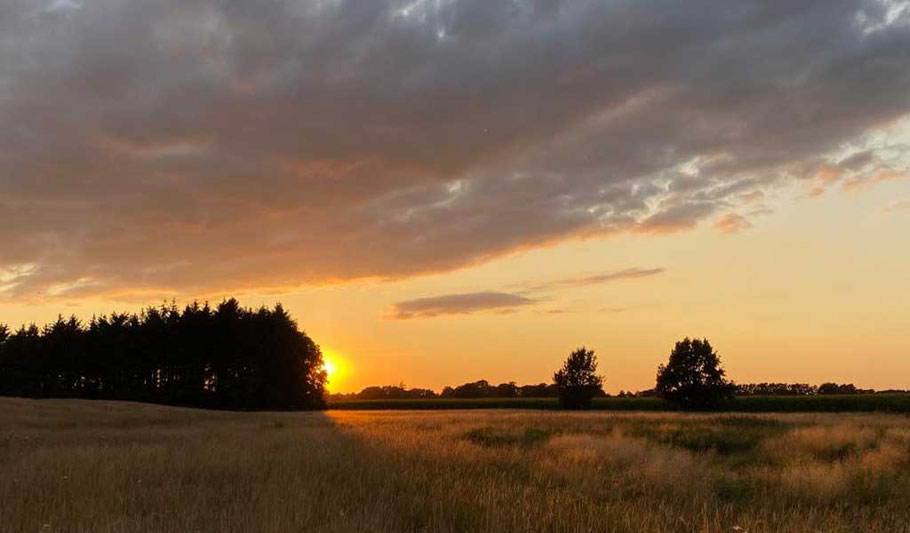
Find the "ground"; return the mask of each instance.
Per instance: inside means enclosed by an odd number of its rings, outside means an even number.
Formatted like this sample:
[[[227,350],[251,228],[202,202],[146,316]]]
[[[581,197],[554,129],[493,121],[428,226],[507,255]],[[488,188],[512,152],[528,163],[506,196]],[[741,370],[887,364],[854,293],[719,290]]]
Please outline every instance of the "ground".
[[[707,414],[490,410],[246,413],[218,412],[114,402],[0,399],[0,531],[15,531],[789,531],[910,531],[910,418],[901,414]]]

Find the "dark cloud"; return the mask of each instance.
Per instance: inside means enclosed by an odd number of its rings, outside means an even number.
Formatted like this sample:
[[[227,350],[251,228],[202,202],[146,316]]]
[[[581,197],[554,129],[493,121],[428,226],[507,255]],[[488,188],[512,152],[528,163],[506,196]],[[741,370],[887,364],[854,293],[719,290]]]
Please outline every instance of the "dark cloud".
[[[507,312],[523,306],[531,305],[536,301],[520,295],[500,292],[477,292],[473,293],[453,294],[422,298],[400,302],[393,305],[388,318],[399,320],[432,317],[443,315],[464,314],[494,310],[500,312]]]
[[[885,0],[635,2],[631,1],[347,0],[261,2],[184,0],[8,0],[0,7],[0,294],[9,299],[43,296],[196,294],[247,288],[264,289],[363,277],[396,278],[463,267],[513,251],[569,239],[632,231],[652,233],[687,230],[706,218],[792,180],[813,179],[826,164],[845,185],[903,175],[890,161],[901,153],[889,136],[868,134],[910,114],[910,13]]]
[[[838,163],[838,167],[849,170],[858,170],[875,160],[875,156],[874,152],[870,150],[858,152],[847,157]]]

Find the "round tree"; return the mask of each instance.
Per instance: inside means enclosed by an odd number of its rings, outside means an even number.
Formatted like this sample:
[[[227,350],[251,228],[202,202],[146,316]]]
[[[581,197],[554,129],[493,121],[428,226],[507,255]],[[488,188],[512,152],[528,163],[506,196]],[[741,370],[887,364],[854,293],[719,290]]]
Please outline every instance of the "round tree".
[[[715,408],[732,398],[736,386],[725,378],[725,372],[721,366],[719,357],[706,338],[702,340],[685,338],[683,341],[677,342],[671,353],[667,365],[659,365],[655,391],[659,396],[670,402],[685,408],[696,409],[708,409]]]
[[[600,392],[603,381],[603,377],[597,374],[597,361],[594,351],[582,347],[572,352],[564,363],[561,369],[554,374],[554,383],[558,391],[560,407],[570,409],[578,409],[590,407],[591,399]]]

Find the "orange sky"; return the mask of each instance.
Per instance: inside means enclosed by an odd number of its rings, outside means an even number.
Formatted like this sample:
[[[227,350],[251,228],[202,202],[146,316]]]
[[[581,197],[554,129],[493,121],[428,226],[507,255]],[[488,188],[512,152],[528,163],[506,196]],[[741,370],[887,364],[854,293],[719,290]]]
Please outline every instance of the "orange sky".
[[[14,0],[0,12],[0,323],[42,323],[71,312],[83,318],[175,300],[238,298],[248,306],[282,302],[339,367],[329,388],[344,392],[390,382],[437,389],[471,380],[542,382],[580,344],[597,350],[608,391],[647,389],[674,342],[685,336],[709,337],[735,381],[833,381],[878,388],[910,388],[910,76],[910,11],[902,2],[809,0],[771,5],[759,0],[724,2],[725,9],[694,9],[691,3],[604,2],[599,0],[502,2],[399,0],[246,3],[113,0],[103,2]]]
[[[339,368],[329,389],[336,392],[355,391],[372,384],[404,384],[438,389],[476,379],[530,383],[548,381],[561,359],[578,344],[596,349],[608,391],[651,388],[657,365],[665,360],[673,343],[684,336],[707,336],[718,349],[731,377],[736,381],[853,382],[862,387],[906,388],[910,369],[910,327],[910,248],[903,246],[910,223],[910,209],[888,209],[894,198],[909,197],[910,184],[903,180],[860,191],[837,191],[811,198],[798,189],[780,193],[775,212],[756,219],[749,228],[731,235],[717,230],[709,221],[690,231],[658,236],[627,235],[565,243],[497,259],[476,267],[398,281],[342,283],[277,295],[246,293],[240,299],[249,306],[281,300]],[[594,272],[619,271],[635,266],[665,269],[654,275],[534,292],[534,303],[502,311],[493,310],[402,320],[390,318],[393,303],[435,294],[511,290],[524,285],[579,278]],[[88,316],[113,309],[138,309],[135,303],[88,299],[0,305],[0,317],[11,323],[51,320],[59,312]]]

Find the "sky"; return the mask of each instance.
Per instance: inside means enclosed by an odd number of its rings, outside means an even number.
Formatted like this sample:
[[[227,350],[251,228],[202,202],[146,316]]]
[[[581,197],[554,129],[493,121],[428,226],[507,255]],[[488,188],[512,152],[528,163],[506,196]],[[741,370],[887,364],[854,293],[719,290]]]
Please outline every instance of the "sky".
[[[529,383],[548,381],[564,356],[580,345],[596,349],[608,391],[648,389],[675,341],[687,336],[709,337],[734,381],[847,381],[874,388],[910,387],[910,4],[904,0],[705,1],[517,0],[287,0],[264,3],[227,0],[8,0],[0,3],[0,321],[12,325],[141,308],[167,301],[239,299],[247,305],[283,303],[338,367],[329,389],[341,393],[388,383],[435,388],[480,379]]]

